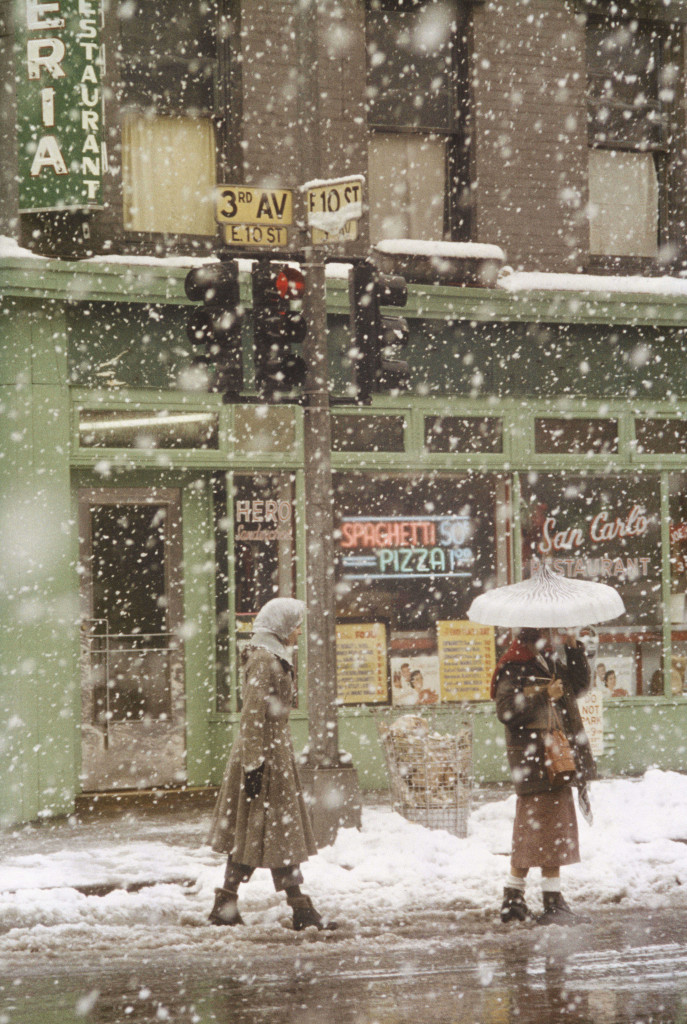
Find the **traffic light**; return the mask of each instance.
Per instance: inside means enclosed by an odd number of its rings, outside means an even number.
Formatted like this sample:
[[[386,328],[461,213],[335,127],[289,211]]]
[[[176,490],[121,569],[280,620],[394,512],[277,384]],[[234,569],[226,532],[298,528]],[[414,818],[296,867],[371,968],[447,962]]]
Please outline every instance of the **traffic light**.
[[[351,354],[354,365],[358,402],[368,404],[374,391],[399,391],[409,388],[409,370],[407,362],[399,358],[400,350],[407,345],[409,336],[408,324],[404,318],[383,316],[380,306],[404,307],[407,301],[407,284],[402,276],[382,274],[369,260],[355,265],[350,278],[351,327],[354,345]]]
[[[301,271],[288,265],[273,264],[268,260],[258,260],[252,271],[254,350],[256,387],[260,395],[270,401],[278,401],[280,397],[292,397],[295,390],[304,384],[307,368],[304,359],[292,351],[292,346],[303,343],[307,332],[307,323],[299,308],[305,288],[305,278]]]
[[[211,390],[221,393],[225,402],[238,400],[243,383],[241,328],[244,314],[241,306],[237,262],[232,260],[222,262],[206,264],[189,271],[185,279],[186,296],[193,302],[203,302],[203,306],[194,310],[187,323],[187,334],[195,352],[191,365],[207,367],[211,373]]]

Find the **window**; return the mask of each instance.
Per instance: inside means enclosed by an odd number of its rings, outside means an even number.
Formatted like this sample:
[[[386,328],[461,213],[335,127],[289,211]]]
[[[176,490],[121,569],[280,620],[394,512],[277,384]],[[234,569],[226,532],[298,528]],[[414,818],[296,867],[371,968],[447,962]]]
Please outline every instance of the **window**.
[[[230,591],[233,595],[237,642],[236,654],[240,661],[240,649],[249,639],[255,615],[266,602],[275,597],[295,596],[296,576],[296,521],[294,476],[286,473],[257,473],[253,475],[235,475],[233,482],[233,552],[229,551],[228,538],[230,522],[228,515],[229,501],[226,475],[218,472],[213,479],[213,497],[217,572],[215,579],[217,706],[218,711],[231,711],[230,665],[234,650],[230,619]]]
[[[404,451],[404,439],[406,423],[405,417],[350,415],[332,415],[332,451],[373,452],[379,451],[400,452]]]
[[[81,410],[79,416],[79,446],[86,448],[122,448],[149,451],[157,449],[219,449],[219,417],[213,413],[163,410],[159,412],[115,410]]]
[[[635,420],[635,432],[637,444],[637,451],[641,453],[661,455],[666,454],[687,454],[687,423],[683,420],[663,418],[644,420]]]
[[[360,670],[345,672],[340,661],[336,667],[340,699],[347,703],[360,702],[365,675],[372,703],[387,702],[386,667],[390,668],[391,700],[393,705],[432,704],[457,699],[459,691],[467,699],[486,697],[493,664],[494,639],[492,629],[465,622],[470,602],[487,585],[501,580],[506,565],[508,481],[494,474],[369,474],[353,472],[334,474],[334,495],[336,514],[336,610],[340,633],[348,632],[346,663],[351,669],[357,656]],[[449,680],[448,634],[458,643],[460,635],[465,643],[459,663],[464,682],[454,690]]]
[[[123,226],[128,231],[213,235],[216,231],[212,209],[212,190],[215,184],[216,146],[214,115],[217,76],[216,45],[217,10],[215,0],[193,0],[185,6],[168,0],[126,0],[119,5],[120,44],[119,51],[122,145]]]
[[[124,216],[124,229],[130,231],[180,233],[212,235],[216,232],[212,204],[212,194],[215,181],[215,137],[213,123],[207,118],[171,117],[128,112],[123,115],[122,132],[122,177]]]
[[[628,255],[650,257],[656,256],[658,244],[658,205],[659,201],[658,178],[654,156],[649,153],[636,153],[613,150],[591,149],[589,156],[590,252],[605,256],[619,256]]]
[[[500,453],[503,449],[503,423],[501,419],[486,417],[449,417],[425,417],[425,446],[430,452],[445,453],[453,452],[466,453],[474,452],[491,453]]]
[[[666,692],[676,695],[687,693],[687,618],[685,612],[685,594],[687,590],[687,478],[685,474],[671,474],[669,479],[670,539],[670,573],[671,583],[670,606],[672,658],[670,678],[658,682],[655,692],[660,695]]]
[[[572,579],[599,581],[611,585],[622,597],[627,613],[615,621],[598,626],[598,650],[593,667],[595,682],[605,698],[649,694],[662,662],[661,542],[660,483],[658,475],[643,473],[593,476],[545,473],[530,473],[521,477],[523,574],[528,575],[534,565],[543,562],[554,571]]]
[[[369,147],[370,233],[372,242],[391,237],[409,237],[429,239],[460,239],[470,237],[466,211],[461,208],[461,194],[467,181],[466,124],[467,91],[466,50],[462,5],[429,0],[370,0],[367,18],[367,73],[368,123],[372,131]]]
[[[616,420],[596,419],[535,418],[535,452],[545,454],[571,454],[580,455],[618,453],[618,424]]]
[[[592,22],[587,27],[587,84],[588,104],[590,253],[600,256],[654,257],[658,254],[660,222],[660,189],[666,154],[670,141],[669,109],[673,98],[676,68],[667,58],[671,44],[663,28],[649,23],[633,20]]]

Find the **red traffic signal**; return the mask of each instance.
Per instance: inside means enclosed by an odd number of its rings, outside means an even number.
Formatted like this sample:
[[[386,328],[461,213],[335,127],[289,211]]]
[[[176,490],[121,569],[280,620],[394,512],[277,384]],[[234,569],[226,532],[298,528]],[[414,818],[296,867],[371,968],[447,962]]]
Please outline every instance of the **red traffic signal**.
[[[260,260],[255,263],[252,275],[254,351],[256,390],[269,401],[295,397],[294,393],[305,381],[306,365],[302,357],[293,352],[291,346],[302,344],[307,333],[307,324],[299,308],[293,308],[293,303],[300,303],[305,290],[305,277],[299,269],[286,265],[273,264],[268,260]]]
[[[305,289],[305,275],[299,270],[290,266],[284,265],[278,271],[274,280],[275,287],[282,299],[289,301],[298,301],[302,300]]]

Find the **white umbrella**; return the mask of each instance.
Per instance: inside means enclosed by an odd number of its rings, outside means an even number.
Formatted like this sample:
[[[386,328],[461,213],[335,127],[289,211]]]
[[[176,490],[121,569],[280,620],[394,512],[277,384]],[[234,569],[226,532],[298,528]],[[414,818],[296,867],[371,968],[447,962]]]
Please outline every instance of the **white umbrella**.
[[[571,579],[555,573],[545,566],[541,566],[531,577],[521,582],[487,591],[474,599],[468,612],[468,619],[481,624],[515,628],[573,628],[614,619],[626,611],[621,597],[611,586],[595,582]]]

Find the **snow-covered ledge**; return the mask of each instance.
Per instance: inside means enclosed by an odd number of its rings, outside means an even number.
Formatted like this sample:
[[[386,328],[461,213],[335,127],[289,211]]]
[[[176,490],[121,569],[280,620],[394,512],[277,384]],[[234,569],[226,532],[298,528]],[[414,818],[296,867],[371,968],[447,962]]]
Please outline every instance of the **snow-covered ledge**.
[[[470,287],[492,288],[496,286],[499,271],[505,261],[504,251],[497,245],[409,239],[389,239],[377,242],[373,249],[375,261],[382,272],[402,274],[410,282],[426,283]]]
[[[687,298],[687,279],[679,277],[645,277],[633,275],[619,276],[513,271],[511,267],[504,267],[498,276],[498,287],[512,293],[536,291],[545,291],[599,293],[609,296],[614,294],[651,295]]]

